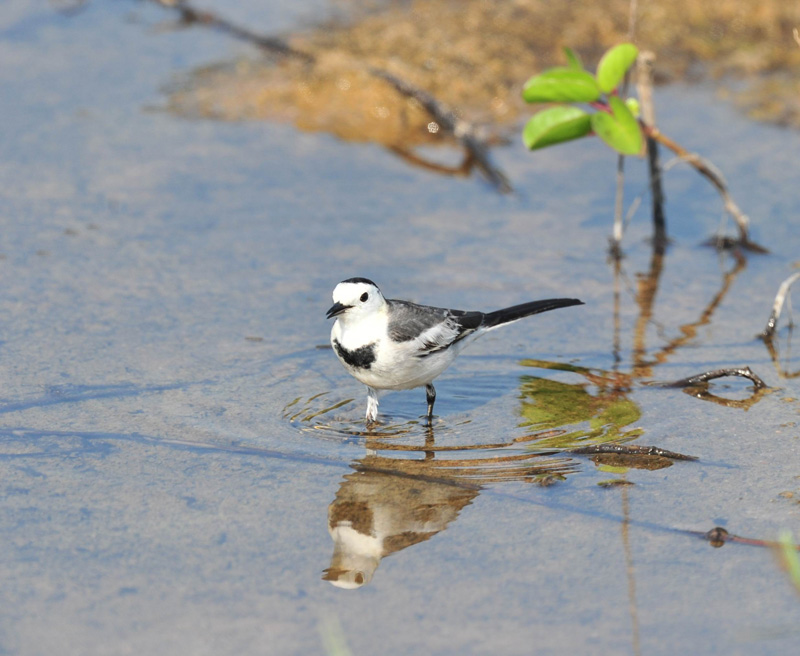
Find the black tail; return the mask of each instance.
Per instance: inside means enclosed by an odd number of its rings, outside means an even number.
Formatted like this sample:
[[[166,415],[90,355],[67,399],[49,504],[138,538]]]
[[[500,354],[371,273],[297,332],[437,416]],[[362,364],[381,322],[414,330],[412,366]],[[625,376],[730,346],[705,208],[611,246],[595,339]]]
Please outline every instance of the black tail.
[[[488,329],[519,320],[525,317],[544,312],[565,307],[584,304],[579,299],[560,298],[535,301],[522,304],[498,310],[497,311],[485,314],[482,326]]]

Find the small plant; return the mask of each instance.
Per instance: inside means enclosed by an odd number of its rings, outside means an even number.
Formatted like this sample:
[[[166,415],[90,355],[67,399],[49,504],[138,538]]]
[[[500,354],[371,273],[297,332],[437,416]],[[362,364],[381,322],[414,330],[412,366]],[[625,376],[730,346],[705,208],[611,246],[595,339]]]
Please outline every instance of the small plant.
[[[709,242],[720,248],[738,246],[757,252],[767,252],[749,239],[749,220],[732,199],[726,183],[715,167],[698,155],[687,150],[665,135],[656,126],[640,120],[639,102],[634,98],[622,99],[619,88],[639,55],[638,47],[630,43],[622,43],[611,48],[602,56],[595,75],[585,69],[577,54],[569,48],[564,49],[568,62],[567,66],[552,68],[530,78],[523,87],[522,97],[528,103],[558,103],[537,113],[526,123],[522,134],[525,145],[534,150],[595,134],[620,155],[638,155],[644,152],[646,142],[650,160],[651,186],[654,200],[653,217],[656,232],[655,245],[662,253],[666,238],[661,188],[661,170],[657,162],[656,143],[663,145],[692,166],[712,184],[722,197],[725,210],[735,219],[739,232],[738,239],[715,237]],[[621,235],[621,218],[617,216],[612,251],[617,252]]]
[[[557,105],[540,111],[529,120],[523,131],[523,139],[526,146],[532,150],[583,137],[594,133],[620,154],[633,155],[642,153],[644,139],[642,128],[638,120],[638,103],[634,98],[623,102],[617,89],[638,56],[638,48],[631,43],[623,43],[608,50],[600,61],[595,76],[585,70],[577,54],[569,48],[565,48],[569,66],[549,69],[527,80],[522,94],[525,101],[531,103],[585,103],[596,111],[590,112],[573,105]]]

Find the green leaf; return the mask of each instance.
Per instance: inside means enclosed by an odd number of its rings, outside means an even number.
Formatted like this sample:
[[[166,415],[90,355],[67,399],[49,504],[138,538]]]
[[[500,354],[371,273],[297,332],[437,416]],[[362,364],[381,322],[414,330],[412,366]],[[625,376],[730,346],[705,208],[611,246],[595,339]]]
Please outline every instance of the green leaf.
[[[625,104],[631,112],[634,117],[638,119],[641,114],[641,110],[639,100],[633,97],[630,97],[625,100]]]
[[[591,102],[597,100],[600,96],[600,90],[594,77],[588,72],[571,68],[553,68],[530,78],[526,83],[523,89],[523,97],[526,102],[534,103],[553,102]]]
[[[597,83],[602,92],[609,93],[619,85],[627,71],[634,62],[638,54],[638,48],[632,44],[628,43],[624,43],[613,47],[606,52],[601,59],[598,65],[597,72]]]
[[[800,591],[800,558],[797,551],[791,531],[784,531],[780,533],[779,542],[779,550],[792,582],[798,591]]]
[[[611,147],[622,154],[631,155],[640,154],[642,147],[642,131],[637,121],[624,102],[616,96],[610,96],[609,101],[612,113],[598,112],[591,115],[591,126],[596,134]]]
[[[523,140],[526,146],[532,150],[583,137],[591,131],[591,119],[589,114],[578,107],[564,106],[557,106],[540,111],[529,120],[523,131]]]
[[[565,55],[568,61],[568,68],[575,70],[585,70],[581,60],[579,56],[575,51],[570,48],[565,46],[563,49]]]

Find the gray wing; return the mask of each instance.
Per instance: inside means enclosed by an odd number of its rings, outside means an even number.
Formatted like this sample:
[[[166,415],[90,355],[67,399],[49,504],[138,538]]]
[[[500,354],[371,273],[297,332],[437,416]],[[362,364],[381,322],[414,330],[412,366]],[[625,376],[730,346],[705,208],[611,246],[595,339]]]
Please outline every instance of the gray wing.
[[[389,319],[388,330],[390,338],[397,342],[418,340],[420,348],[419,356],[423,357],[448,348],[480,327],[484,319],[484,314],[480,312],[467,312],[419,305],[405,301],[387,300],[389,307]]]

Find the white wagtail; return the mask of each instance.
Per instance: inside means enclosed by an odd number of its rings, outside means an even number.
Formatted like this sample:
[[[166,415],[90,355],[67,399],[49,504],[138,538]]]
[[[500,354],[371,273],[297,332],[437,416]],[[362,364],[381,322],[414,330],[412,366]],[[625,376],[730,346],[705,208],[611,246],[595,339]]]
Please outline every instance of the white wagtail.
[[[376,421],[378,414],[378,390],[402,390],[425,386],[427,399],[427,419],[431,422],[436,394],[432,381],[448,367],[465,346],[481,335],[499,326],[511,323],[531,315],[559,308],[583,304],[581,300],[565,298],[534,301],[487,313],[446,309],[420,305],[401,300],[385,299],[375,282],[357,277],[340,282],[333,291],[333,306],[327,311],[327,318],[337,317],[331,332],[331,343],[337,356],[347,371],[368,388],[366,418],[368,422]]]

